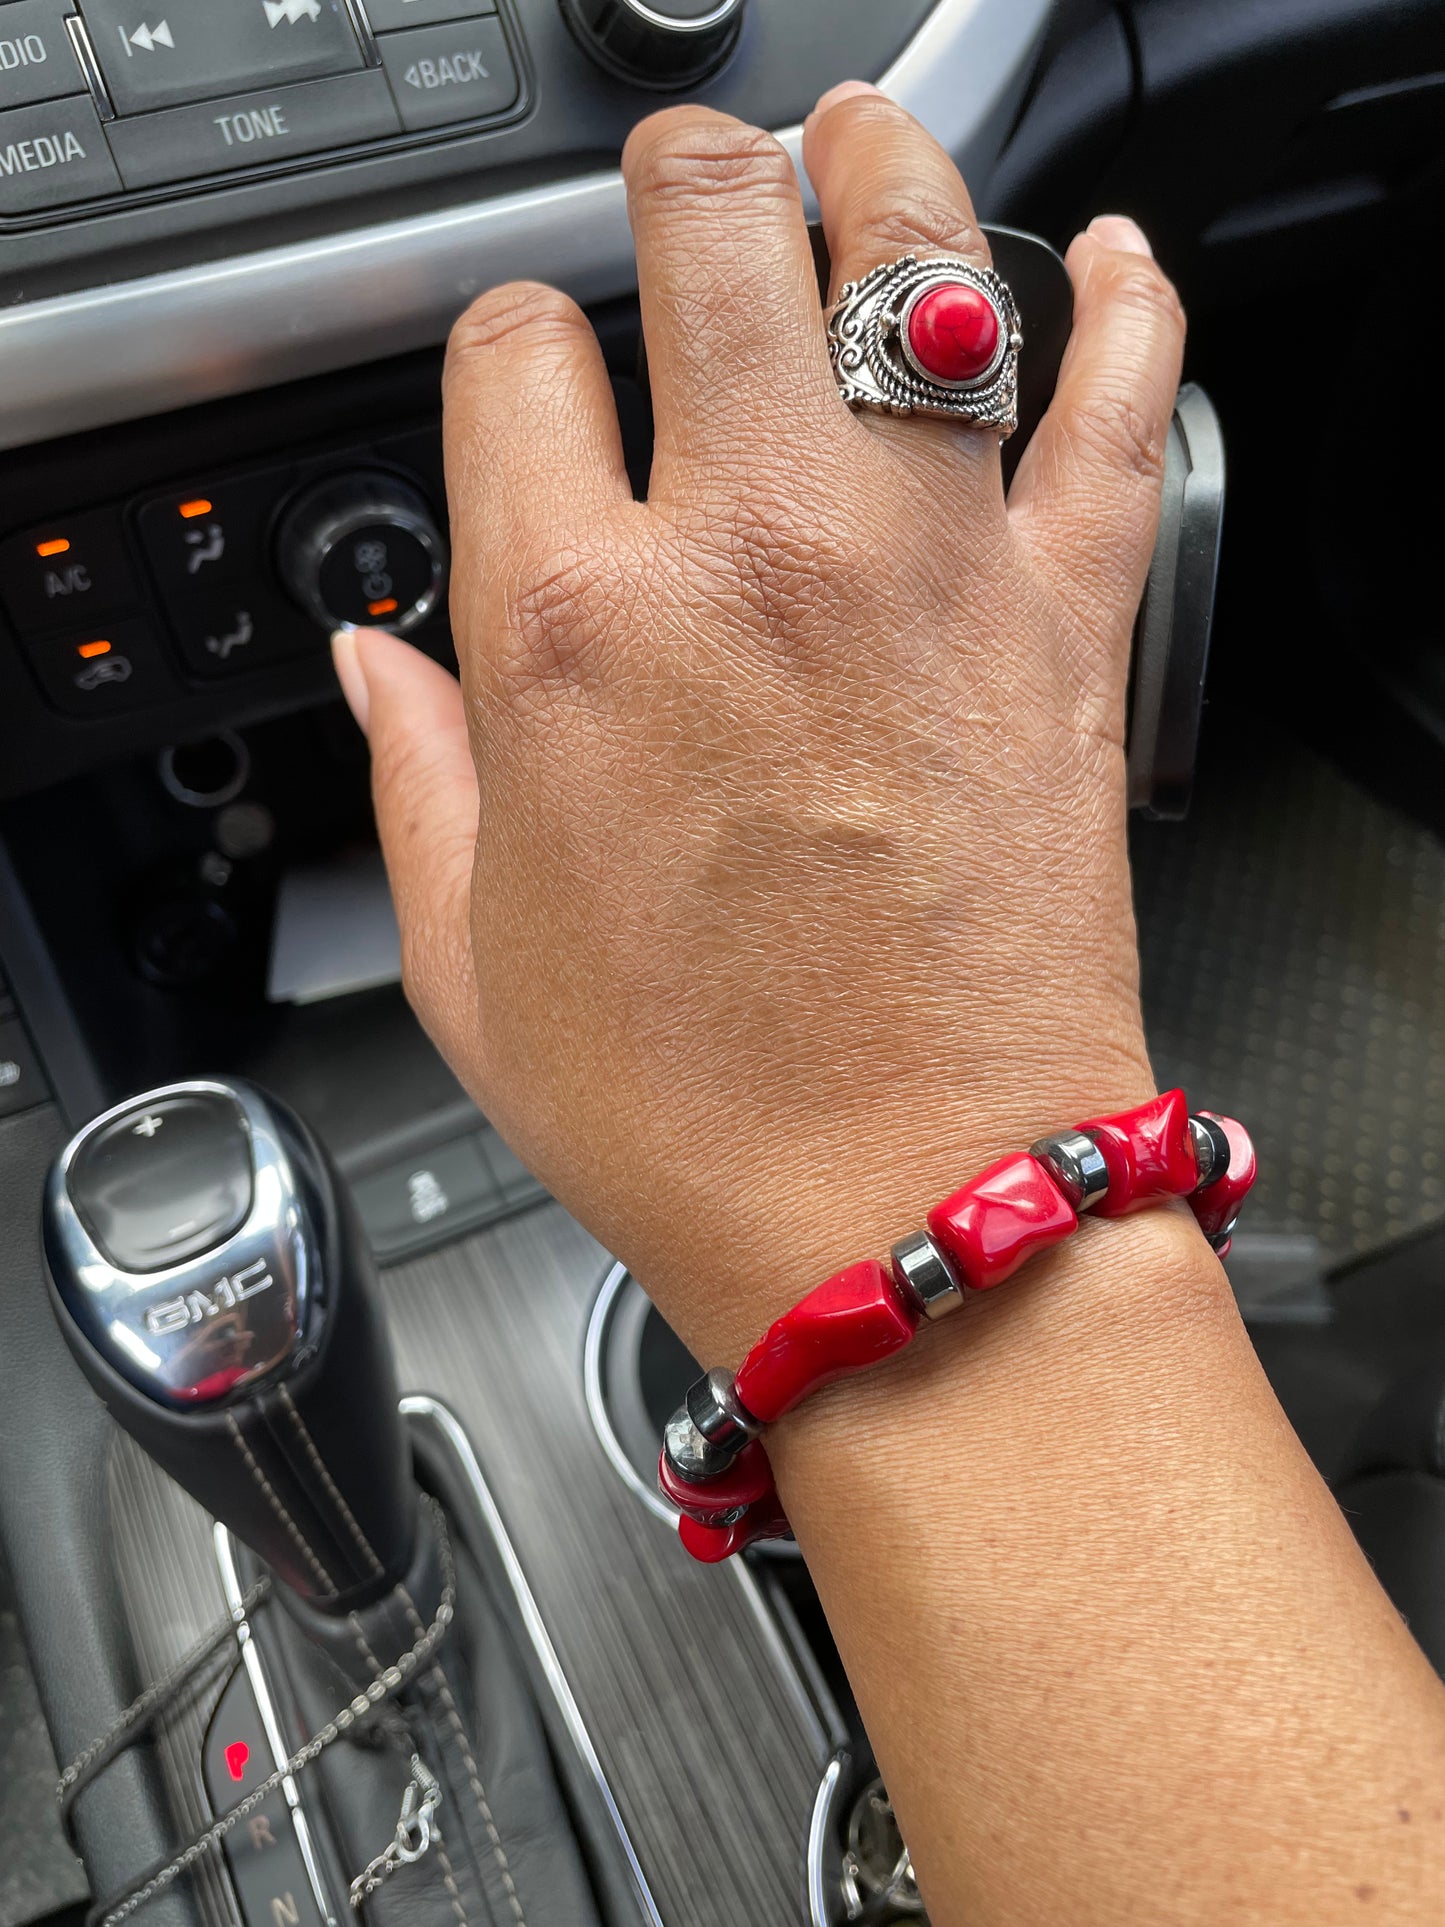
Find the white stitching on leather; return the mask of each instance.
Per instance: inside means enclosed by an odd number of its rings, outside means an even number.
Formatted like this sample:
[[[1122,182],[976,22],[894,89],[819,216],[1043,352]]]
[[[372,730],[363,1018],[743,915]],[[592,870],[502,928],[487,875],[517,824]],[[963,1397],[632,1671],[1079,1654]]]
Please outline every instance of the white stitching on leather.
[[[462,1757],[468,1781],[489,1839],[517,1927],[528,1927],[507,1856],[445,1673],[439,1663],[432,1668],[432,1676],[454,1732]],[[300,1413],[284,1386],[279,1390],[309,1458],[360,1547],[378,1575],[384,1570],[370,1543],[333,1482]],[[408,1589],[401,1583],[396,1589],[403,1601],[413,1630],[417,1635],[424,1629]],[[355,1614],[352,1615],[353,1629],[364,1647],[366,1643]]]
[[[431,1675],[444,1704],[461,1752],[470,1787],[487,1833],[517,1927],[526,1927],[526,1920],[505,1850],[481,1781],[451,1690],[441,1666],[437,1663],[431,1670]],[[413,1624],[421,1624],[414,1608],[407,1602]]]
[[[384,1569],[371,1544],[328,1470],[309,1430],[287,1387],[283,1385],[278,1388],[278,1395],[286,1409],[309,1461],[358,1548],[369,1563],[375,1576],[384,1577]]]
[[[329,1573],[276,1492],[249,1448],[233,1413],[227,1413],[225,1417],[231,1436],[245,1464],[291,1540],[306,1561],[314,1576],[320,1580],[327,1598],[336,1599],[338,1591]]]
[[[431,1676],[445,1707],[460,1749],[471,1790],[490,1841],[514,1917],[519,1927],[526,1927],[526,1921],[506,1854],[489,1804],[448,1682],[439,1663],[431,1668]],[[414,1608],[409,1608],[413,1622],[418,1623]]]

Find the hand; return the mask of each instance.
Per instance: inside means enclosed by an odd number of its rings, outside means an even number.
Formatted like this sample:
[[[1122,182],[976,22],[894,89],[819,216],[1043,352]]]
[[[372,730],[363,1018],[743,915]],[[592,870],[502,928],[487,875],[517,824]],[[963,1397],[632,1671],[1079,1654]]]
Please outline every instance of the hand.
[[[1125,842],[1124,700],[1130,633],[1154,538],[1163,453],[1185,333],[1178,300],[1131,222],[1103,218],[1069,250],[1076,321],[1058,392],[1005,501],[995,438],[951,423],[850,414],[831,377],[799,190],[785,151],[769,136],[709,110],[684,106],[638,126],[624,153],[658,436],[647,502],[631,498],[608,378],[591,327],[572,302],[544,286],[508,285],[480,298],[454,329],[445,376],[446,455],[455,557],[451,603],[462,685],[405,645],[370,631],[340,642],[337,665],[371,739],[378,822],[400,914],[407,992],[442,1052],[520,1156],[645,1285],[708,1362],[732,1362],[765,1320],[837,1265],[880,1250],[997,1151],[1149,1093]],[[909,116],[875,91],[853,83],[824,98],[806,126],[805,151],[839,282],[913,247],[988,256],[955,166]]]
[[[1129,635],[1150,552],[1184,328],[1176,299],[1130,223],[1103,219],[1070,248],[1076,325],[1057,395],[1004,502],[995,444],[958,425],[849,415],[834,391],[793,170],[770,137],[690,107],[646,121],[625,151],[658,432],[648,502],[631,500],[604,364],[583,316],[546,288],[497,289],[458,324],[446,371],[446,428],[460,685],[405,644],[365,633],[338,645],[338,669],[372,741],[378,819],[400,913],[408,992],[441,1049],[516,1150],[641,1281],[700,1358],[730,1365],[772,1316],[842,1262],[877,1253],[997,1151],[1149,1094],[1125,849],[1124,696]],[[768,1451],[938,1925],[1242,1920],[1435,1919],[1442,1882],[1440,1690],[1273,1402],[1217,1264],[1184,1213],[1154,1211],[1084,1231],[1010,1287],[876,1371],[837,1384],[768,1431]],[[895,105],[855,85],[820,102],[804,144],[840,279],[917,246],[984,251],[950,161]]]

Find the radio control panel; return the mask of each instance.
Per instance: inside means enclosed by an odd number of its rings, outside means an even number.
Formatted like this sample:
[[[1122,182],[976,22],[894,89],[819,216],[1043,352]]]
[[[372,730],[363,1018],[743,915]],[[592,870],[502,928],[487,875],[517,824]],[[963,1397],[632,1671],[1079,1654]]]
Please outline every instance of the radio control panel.
[[[0,0],[0,219],[15,221],[80,210],[182,184],[195,184],[280,168],[320,156],[349,155],[446,130],[501,123],[525,111],[527,101],[520,29],[499,0],[225,0]]]

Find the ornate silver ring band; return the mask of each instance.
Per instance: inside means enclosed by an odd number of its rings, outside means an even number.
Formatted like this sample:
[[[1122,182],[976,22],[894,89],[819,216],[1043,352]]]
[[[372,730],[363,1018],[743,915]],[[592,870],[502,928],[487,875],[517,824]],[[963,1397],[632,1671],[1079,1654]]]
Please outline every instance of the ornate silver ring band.
[[[842,399],[851,407],[946,418],[995,431],[1004,440],[1017,426],[1018,367],[1022,336],[1018,307],[1006,282],[992,270],[950,253],[922,258],[910,253],[844,285],[825,318],[830,357]]]

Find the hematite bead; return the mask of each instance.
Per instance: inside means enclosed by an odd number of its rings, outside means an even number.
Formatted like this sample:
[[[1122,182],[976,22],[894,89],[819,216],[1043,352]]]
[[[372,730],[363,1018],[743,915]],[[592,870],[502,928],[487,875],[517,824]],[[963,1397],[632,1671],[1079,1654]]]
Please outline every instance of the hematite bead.
[[[925,1318],[935,1321],[962,1305],[964,1298],[964,1289],[949,1263],[927,1233],[917,1232],[895,1244],[891,1250],[893,1274],[900,1287],[911,1299]]]
[[[1030,1147],[1030,1154],[1045,1164],[1076,1212],[1089,1209],[1108,1193],[1108,1170],[1103,1156],[1093,1138],[1083,1131],[1068,1131],[1040,1139]]]
[[[732,1455],[761,1433],[762,1427],[737,1397],[734,1376],[724,1368],[714,1368],[690,1386],[685,1400],[687,1413],[697,1431],[711,1448]]]
[[[1205,1189],[1228,1170],[1230,1160],[1230,1147],[1228,1137],[1222,1126],[1213,1118],[1192,1114],[1189,1119],[1189,1126],[1199,1172],[1197,1189]]]

